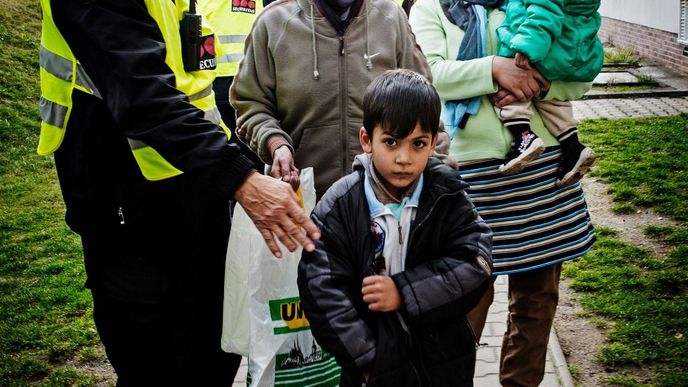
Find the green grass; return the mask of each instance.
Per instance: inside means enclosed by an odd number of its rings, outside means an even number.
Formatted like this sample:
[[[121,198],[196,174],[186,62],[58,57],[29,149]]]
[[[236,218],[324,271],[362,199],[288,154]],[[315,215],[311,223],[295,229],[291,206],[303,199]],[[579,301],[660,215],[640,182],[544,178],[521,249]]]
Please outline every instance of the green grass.
[[[688,298],[685,293],[688,288],[688,273],[685,269],[688,263],[687,246],[675,249],[667,258],[655,258],[647,251],[619,241],[607,230],[601,230],[599,239],[593,251],[584,257],[565,265],[565,275],[573,277],[572,288],[583,293],[580,302],[583,307],[597,314],[613,320],[616,324],[606,333],[610,343],[602,348],[598,356],[603,363],[611,367],[627,365],[651,365],[657,368],[657,384],[663,386],[688,385],[688,357],[688,341],[683,338],[688,326]]]
[[[661,386],[688,385],[688,270],[688,228],[686,224],[688,217],[688,115],[664,118],[584,121],[579,127],[585,142],[596,150],[599,156],[594,173],[608,183],[618,212],[633,212],[642,207],[653,207],[661,213],[678,221],[677,227],[649,226],[644,230],[647,235],[672,247],[667,257],[653,257],[649,251],[618,240],[614,229],[598,228],[598,240],[592,252],[564,265],[564,275],[573,279],[571,286],[582,294],[580,298],[581,305],[596,318],[611,321],[607,334],[608,343],[599,350],[598,359],[610,368],[629,366],[647,366],[655,370],[652,385]],[[603,379],[604,384],[626,386],[645,386],[633,376],[622,372]]]
[[[0,386],[90,386],[102,381],[103,377],[83,369],[80,365],[105,360],[92,322],[90,293],[82,287],[85,277],[79,240],[65,225],[62,198],[51,158],[37,156],[35,152],[38,136],[38,69],[37,58],[40,24],[40,10],[37,2],[28,0],[0,0],[0,170]],[[688,183],[688,116],[670,118],[585,121],[580,127],[582,138],[600,154],[595,173],[609,184],[618,211],[634,211],[647,205],[682,223],[677,227],[647,227],[647,234],[674,247],[667,258],[652,257],[648,252],[617,240],[613,230],[599,229],[599,241],[592,253],[565,265],[565,274],[573,279],[573,286],[583,294],[581,300],[587,314],[601,326],[609,327],[608,337],[611,342],[598,353],[600,360],[611,367],[627,364],[648,365],[656,370],[655,381],[658,386],[688,385],[688,341],[687,259]],[[631,386],[643,385],[632,376],[621,373],[609,378],[608,383]]]
[[[633,66],[639,65],[640,59],[634,49],[630,48],[619,48],[613,47],[605,49],[604,59],[604,63],[611,64],[627,64]]]
[[[646,90],[656,88],[656,86],[644,84],[632,85],[620,85],[609,84],[605,85],[594,85],[591,89],[609,92],[635,91]]]
[[[611,184],[610,194],[616,203],[614,209],[620,212],[636,211],[639,207],[651,206],[661,213],[683,222],[688,221],[688,130],[688,115],[684,114],[675,117],[584,121],[579,127],[584,139],[599,155],[594,174]]]
[[[83,286],[85,279],[79,238],[68,229],[64,222],[64,208],[51,157],[38,157],[35,151],[38,138],[39,117],[37,107],[39,88],[37,56],[40,36],[40,9],[38,2],[25,0],[14,1],[0,0],[0,135],[0,385],[7,386],[37,385],[41,386],[92,385],[101,380],[101,376],[83,371],[78,367],[81,362],[103,361],[102,349],[92,322],[90,293]]]

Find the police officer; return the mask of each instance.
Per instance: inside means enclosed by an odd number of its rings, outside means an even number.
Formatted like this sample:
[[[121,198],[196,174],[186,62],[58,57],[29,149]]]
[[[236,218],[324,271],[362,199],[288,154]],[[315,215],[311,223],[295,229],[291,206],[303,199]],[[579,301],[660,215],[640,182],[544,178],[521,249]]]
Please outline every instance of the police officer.
[[[229,230],[229,199],[236,199],[252,218],[273,252],[279,257],[278,238],[292,251],[299,244],[308,250],[314,248],[310,238],[319,238],[317,228],[306,218],[289,184],[255,173],[254,165],[227,138],[232,134],[220,119],[211,89],[215,71],[208,69],[214,62],[214,34],[205,24],[197,29],[183,15],[193,13],[187,0],[104,0],[95,2],[78,0],[42,0],[43,26],[40,53],[42,99],[39,103],[42,121],[38,153],[45,155],[53,154],[66,206],[66,222],[82,239],[87,279],[94,301],[94,320],[109,359],[117,373],[119,386],[144,385],[228,385],[232,381],[238,359],[220,351],[224,262]],[[192,53],[191,63],[183,53]],[[187,27],[180,33],[180,22]]]

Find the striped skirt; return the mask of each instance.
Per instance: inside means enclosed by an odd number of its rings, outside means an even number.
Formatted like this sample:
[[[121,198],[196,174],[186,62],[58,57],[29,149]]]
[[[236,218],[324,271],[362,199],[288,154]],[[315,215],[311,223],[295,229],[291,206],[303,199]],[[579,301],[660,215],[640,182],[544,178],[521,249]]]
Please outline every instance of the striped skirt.
[[[495,275],[510,274],[535,269],[582,256],[592,248],[595,236],[580,183],[559,189],[555,185],[560,156],[559,147],[549,148],[523,171],[515,175],[504,176],[497,170],[502,160],[490,160],[460,163],[459,172],[464,181],[471,185],[467,192],[481,216],[493,231],[493,258]]]

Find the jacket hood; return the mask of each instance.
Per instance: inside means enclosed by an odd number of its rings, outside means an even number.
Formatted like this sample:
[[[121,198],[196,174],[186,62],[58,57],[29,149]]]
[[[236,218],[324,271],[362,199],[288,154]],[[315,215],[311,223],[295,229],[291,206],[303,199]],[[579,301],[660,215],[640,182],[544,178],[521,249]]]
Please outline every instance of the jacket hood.
[[[316,19],[326,19],[319,8],[317,12],[315,11],[318,7],[314,4],[314,0],[297,0],[300,7],[306,16],[310,21],[312,43],[313,63],[313,79],[317,81],[320,77],[318,62],[317,42],[315,26]],[[369,55],[370,50],[369,39],[369,8],[366,0],[361,0],[361,7],[358,12],[360,13],[354,16],[354,19],[360,17],[361,10],[364,10],[365,24],[365,39],[366,51],[364,55],[365,65],[368,71],[373,70],[372,58],[377,54]]]
[[[352,168],[354,171],[363,170],[367,169],[370,164],[370,159],[368,154],[366,153],[362,153],[360,154],[355,156]]]

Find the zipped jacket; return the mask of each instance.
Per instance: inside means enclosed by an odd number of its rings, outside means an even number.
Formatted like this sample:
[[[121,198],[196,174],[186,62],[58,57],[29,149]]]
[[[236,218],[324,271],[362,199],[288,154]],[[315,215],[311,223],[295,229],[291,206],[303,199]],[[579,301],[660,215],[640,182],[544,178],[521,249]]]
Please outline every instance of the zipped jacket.
[[[597,33],[601,24],[601,18],[598,12],[600,0],[510,0],[507,5],[505,22],[496,30],[502,44],[498,55],[512,57],[518,52],[525,54],[544,76],[550,80],[589,82],[593,80],[601,70],[604,59],[604,50]]]
[[[430,72],[425,59],[412,33],[403,9],[391,0],[365,0],[343,34],[339,34],[312,0],[280,0],[270,4],[260,13],[246,42],[246,52],[230,90],[230,100],[237,113],[237,132],[258,154],[266,164],[272,165],[272,156],[269,144],[274,135],[291,147],[296,168],[313,167],[318,198],[339,178],[349,173],[355,156],[362,152],[358,137],[358,131],[363,122],[362,101],[367,85],[377,76],[389,69],[404,68],[416,71],[430,79]]]
[[[383,313],[371,312],[362,300],[361,285],[364,277],[372,275],[375,245],[364,188],[364,172],[360,165],[349,175],[336,182],[325,194],[312,213],[311,218],[322,232],[314,252],[304,252],[299,264],[298,279],[301,301],[315,338],[323,349],[333,354],[343,369],[342,384],[360,385],[363,372],[370,371],[369,385],[410,386],[426,385],[445,386],[467,385],[472,380],[476,341],[464,315],[477,304],[487,287],[491,273],[491,231],[479,216],[464,191],[467,186],[451,168],[432,157],[424,172],[424,183],[416,215],[409,236],[405,270],[392,276],[402,298],[402,306],[397,312]]]

